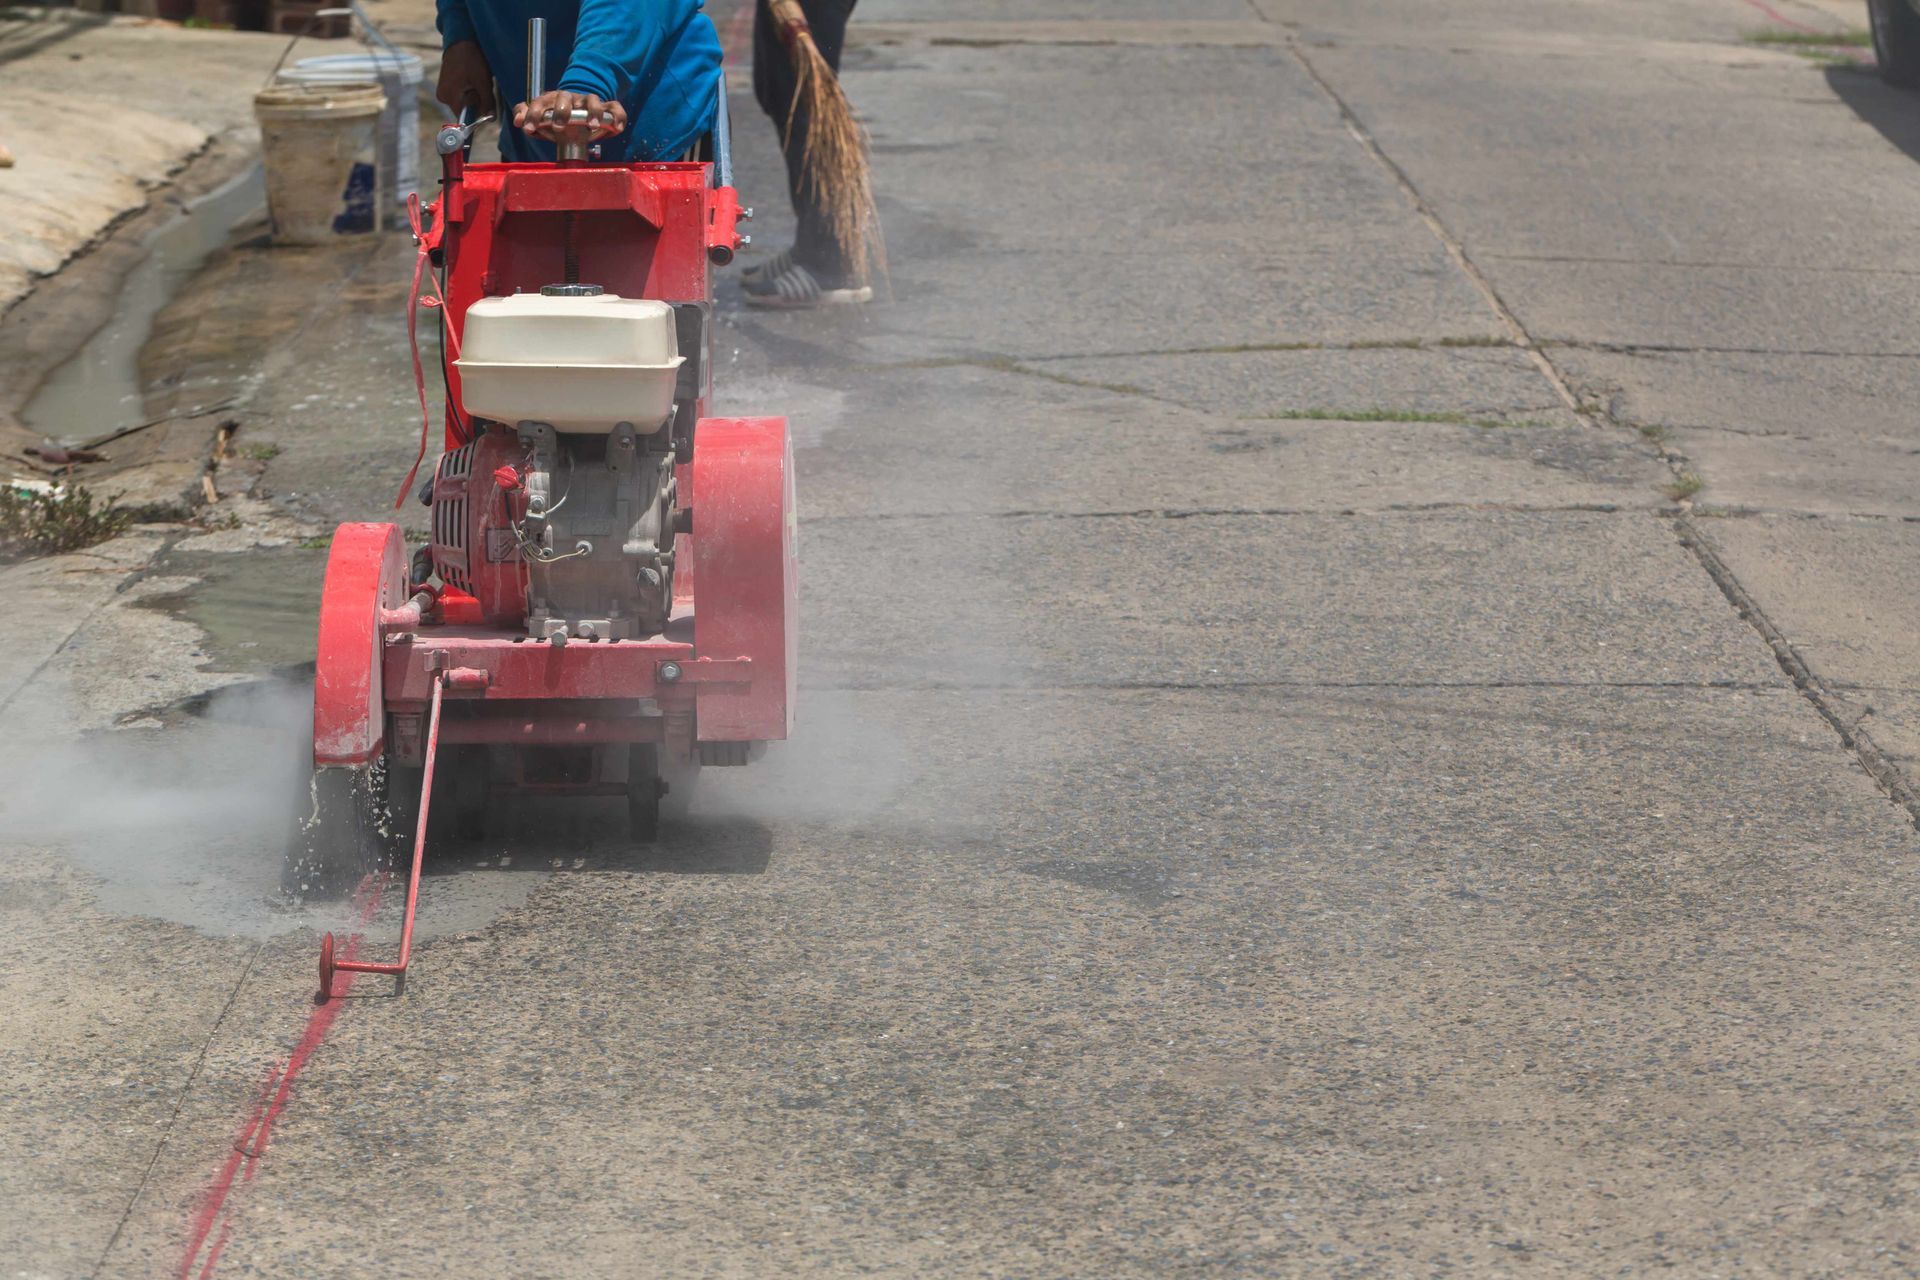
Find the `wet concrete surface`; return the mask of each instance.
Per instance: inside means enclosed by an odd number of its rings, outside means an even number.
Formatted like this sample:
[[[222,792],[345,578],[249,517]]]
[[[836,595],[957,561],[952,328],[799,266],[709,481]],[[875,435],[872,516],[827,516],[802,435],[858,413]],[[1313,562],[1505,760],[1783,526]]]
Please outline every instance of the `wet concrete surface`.
[[[245,552],[168,552],[155,563],[155,574],[181,580],[178,591],[144,597],[142,607],[158,609],[189,622],[204,634],[203,644],[196,654],[204,671],[262,673],[296,669],[313,661],[319,599],[328,549],[317,540],[280,547],[257,547]]]
[[[11,679],[0,710],[33,757],[38,826],[8,825],[4,950],[23,996],[1,1019],[1,1252],[53,1273],[224,1275],[1278,1275],[1909,1274],[1916,1245],[1908,1088],[1916,833],[1692,552],[1654,440],[1564,395],[1285,43],[990,41],[995,21],[1093,16],[1085,5],[889,2],[890,43],[849,55],[848,86],[872,121],[898,300],[836,315],[761,316],[721,282],[718,408],[794,418],[805,604],[800,733],[747,770],[714,770],[656,848],[632,848],[616,805],[503,806],[482,842],[438,849],[422,893],[423,942],[407,994],[364,980],[311,1043],[315,931],[360,921],[353,904],[293,911],[274,896],[280,815],[297,802],[298,667],[321,545],[336,519],[386,519],[418,434],[401,309],[412,248],[394,236],[309,255],[231,247],[163,315],[145,360],[160,395],[244,386],[221,504]],[[1341,32],[1307,54],[1477,247],[1646,231],[1633,200],[1579,204],[1532,166],[1572,124],[1552,113],[1475,115],[1480,59],[1542,35],[1533,9],[1485,0],[1430,40],[1404,7],[1261,3],[1267,17]],[[1664,156],[1725,143],[1714,113],[1733,100],[1797,147],[1853,145],[1854,135],[1797,114],[1826,81],[1770,54],[1748,81],[1724,71],[1749,10],[1695,0],[1654,11],[1574,5],[1559,34],[1609,49],[1571,73],[1580,94],[1658,84],[1673,108]],[[1851,548],[1871,591],[1893,592],[1896,542],[1755,532],[1722,539],[1726,558],[1769,594],[1800,589],[1778,563]],[[1687,326],[1636,295],[1559,300],[1571,276],[1537,263],[1496,276],[1520,316]],[[758,255],[784,243],[773,138],[742,97],[735,115]],[[1447,119],[1501,140],[1475,187],[1441,164]],[[268,1146],[245,1127],[278,1067],[299,1060]],[[1702,207],[1673,200],[1673,173],[1645,178],[1672,235]],[[1783,418],[1808,404],[1733,370],[1738,391]],[[913,39],[916,18],[979,24],[987,42]],[[1484,110],[1545,93],[1552,76],[1528,66]],[[358,926],[383,956],[397,926],[390,896]],[[1789,291],[1797,277],[1754,264],[1753,288]],[[1186,21],[1246,22],[1247,7],[1210,5]],[[1832,185],[1828,160],[1776,180]],[[1872,190],[1905,181],[1863,152]],[[31,580],[52,600],[73,563]],[[1652,395],[1620,361],[1617,395]]]

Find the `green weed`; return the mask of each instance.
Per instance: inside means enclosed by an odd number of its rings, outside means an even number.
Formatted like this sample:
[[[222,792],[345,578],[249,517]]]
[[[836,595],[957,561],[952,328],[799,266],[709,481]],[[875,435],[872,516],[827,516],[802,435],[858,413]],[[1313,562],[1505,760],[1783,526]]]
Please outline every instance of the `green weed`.
[[[22,491],[0,484],[0,562],[78,550],[106,540],[123,531],[131,521],[129,513],[113,509],[108,500],[100,499],[85,487],[73,486],[57,493]]]
[[[1866,48],[1871,46],[1872,38],[1870,30],[1863,28],[1855,28],[1836,33],[1769,30],[1751,32],[1744,37],[1748,43],[1765,46],[1784,46],[1792,48],[1829,48],[1833,47]]]
[[[1680,502],[1691,498],[1704,488],[1705,482],[1698,474],[1690,470],[1684,470],[1678,474],[1674,481],[1662,487],[1662,492],[1673,501]]]

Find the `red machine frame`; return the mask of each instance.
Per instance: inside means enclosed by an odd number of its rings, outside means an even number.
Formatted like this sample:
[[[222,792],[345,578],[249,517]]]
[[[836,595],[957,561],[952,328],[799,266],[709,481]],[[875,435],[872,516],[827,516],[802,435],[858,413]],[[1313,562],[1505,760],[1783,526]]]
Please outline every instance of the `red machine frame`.
[[[335,959],[331,934],[321,948],[321,998],[330,996],[336,970],[406,974],[437,752],[441,743],[537,747],[654,743],[664,764],[745,764],[756,744],[786,738],[793,721],[797,606],[792,452],[784,418],[709,418],[711,264],[729,260],[738,245],[739,206],[732,187],[714,185],[714,166],[706,162],[617,165],[467,163],[457,149],[445,157],[444,188],[420,234],[423,265],[444,266],[446,448],[460,448],[476,434],[459,399],[458,340],[466,311],[475,301],[568,280],[588,280],[614,294],[675,303],[683,340],[704,344],[690,385],[671,430],[684,435],[675,469],[682,521],[676,538],[673,609],[665,630],[647,639],[544,643],[518,630],[486,626],[474,597],[411,580],[404,541],[396,524],[342,524],[333,539],[321,608],[316,666],[314,761],[316,768],[366,768],[381,759],[422,769],[422,790],[399,959],[393,965]]]

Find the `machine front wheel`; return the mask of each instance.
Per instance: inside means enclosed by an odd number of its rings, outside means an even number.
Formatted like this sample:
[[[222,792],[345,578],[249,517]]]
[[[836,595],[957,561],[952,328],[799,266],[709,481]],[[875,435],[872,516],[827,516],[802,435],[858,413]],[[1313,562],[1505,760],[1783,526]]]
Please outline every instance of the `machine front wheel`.
[[[1911,0],[1869,0],[1872,37],[1881,78],[1887,83],[1902,88],[1920,88],[1920,12],[1916,12]]]

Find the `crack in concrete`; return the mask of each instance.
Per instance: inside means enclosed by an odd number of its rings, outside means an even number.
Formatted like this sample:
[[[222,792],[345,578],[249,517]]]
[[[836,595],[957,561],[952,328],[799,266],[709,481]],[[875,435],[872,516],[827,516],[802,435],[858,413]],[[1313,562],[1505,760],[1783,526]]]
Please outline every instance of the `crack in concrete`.
[[[858,363],[849,368],[884,372],[908,370],[963,368],[1035,378],[1067,386],[1132,397],[1184,409],[1196,408],[1188,401],[1161,394],[1136,385],[1080,378],[1033,366],[1072,360],[1176,357],[1299,351],[1354,352],[1374,350],[1431,350],[1458,353],[1487,348],[1509,348],[1515,345],[1503,340],[1445,338],[1368,341],[1338,344],[1308,342],[1277,344],[1246,344],[1220,347],[1019,358],[997,354],[968,357],[933,357],[903,361]],[[1356,418],[1321,412],[1306,414],[1292,411],[1239,415],[1250,418],[1300,418],[1335,421],[1369,421],[1390,420],[1452,422],[1462,425],[1485,425],[1473,420],[1473,412],[1436,414],[1409,410],[1406,418],[1385,419],[1370,415],[1402,412],[1368,409]],[[1485,419],[1501,413],[1548,412],[1560,405],[1541,405],[1482,411],[1478,416]],[[1504,425],[1550,426],[1539,422],[1500,422]]]
[[[1666,259],[1570,255],[1485,253],[1480,256],[1490,261],[1577,265],[1581,264],[1635,266],[1690,269],[1720,269],[1764,272],[1908,277],[1920,275],[1920,269],[1907,269],[1878,267],[1862,268],[1847,266],[1798,266],[1781,264],[1670,260]]]
[[[1739,616],[1756,630],[1796,689],[1830,725],[1842,743],[1891,800],[1903,808],[1916,828],[1920,828],[1920,794],[1869,734],[1847,719],[1836,699],[1697,528],[1684,505],[1672,517],[1681,544],[1690,551]],[[1642,351],[1670,353],[1857,355],[1843,352],[1790,352],[1735,348],[1557,343],[1537,342],[1417,189],[1409,174],[1387,155],[1346,102],[1307,57],[1296,41],[1287,49],[1331,101],[1354,138],[1395,181],[1419,215],[1543,374],[1581,421],[1618,430],[1624,426],[1598,406],[1577,396],[1571,385],[1546,353],[1546,345],[1580,346],[1632,354]],[[1701,482],[1683,465],[1688,461],[1642,431],[1637,433],[1674,472],[1676,487],[1698,489]],[[1677,494],[1683,503],[1692,491]],[[1906,352],[1886,358],[1911,358]]]
[[[155,565],[186,533],[172,533],[163,537],[144,563],[127,567],[123,580],[116,584],[112,592],[102,598],[82,615],[48,654],[19,680],[17,685],[0,698],[0,717],[4,715],[24,691],[33,685],[52,663],[62,655],[85,628],[117,598],[137,584],[152,571]],[[102,558],[96,552],[87,554],[87,558],[97,559]],[[94,569],[100,573],[106,569]]]
[[[1751,429],[1721,425],[1693,424],[1641,423],[1629,419],[1617,418],[1622,423],[1644,433],[1649,429],[1671,432],[1695,432],[1725,434],[1754,439],[1786,439],[1801,442],[1811,442],[1814,438],[1806,434],[1784,430]]]
[[[1591,415],[1506,302],[1429,204],[1405,170],[1384,151],[1345,100],[1314,65],[1296,41],[1288,43],[1288,51],[1335,108],[1343,124],[1359,144],[1393,180],[1456,265],[1483,298],[1511,338],[1511,344],[1525,351],[1538,371],[1572,412],[1590,423]]]
[[[1521,345],[1509,339],[1480,335],[1431,337],[1418,337],[1338,341],[1304,340],[1285,342],[1224,344],[1207,346],[1028,356],[1019,358],[1029,364],[1080,360],[1246,354],[1315,351],[1348,352],[1383,350],[1442,350],[1508,348]]]
[[[1273,690],[1524,690],[1528,689],[1722,691],[1756,692],[1783,691],[1783,686],[1774,683],[1739,680],[1582,680],[1542,678],[1493,680],[1285,680],[1155,681],[1095,680],[1071,683],[1025,683],[1017,681],[853,681],[800,684],[803,692],[824,693],[1005,692],[1071,694],[1087,692],[1221,692]]]
[[[1774,348],[1750,346],[1721,346],[1684,344],[1611,342],[1570,338],[1541,338],[1537,343],[1539,350],[1560,349],[1593,351],[1631,356],[1676,354],[1683,355],[1739,355],[1897,360],[1920,359],[1920,351],[1858,351],[1812,348]]]
[[[1176,520],[1213,517],[1279,518],[1292,517],[1363,517],[1441,513],[1457,511],[1542,515],[1588,513],[1612,514],[1644,510],[1613,503],[1527,504],[1496,502],[1437,501],[1430,503],[1391,504],[1379,507],[1277,508],[1221,507],[1115,509],[1083,511],[1051,511],[1039,509],[1017,509],[986,511],[863,513],[812,516],[802,521],[805,525],[952,520],[1086,520],[1131,519]]]
[[[1697,503],[1692,512],[1693,517],[1704,519],[1738,519],[1771,518],[1810,521],[1824,520],[1885,523],[1920,523],[1920,515],[1900,513],[1855,511],[1812,511],[1781,508],[1721,506]]]
[[[249,953],[238,978],[204,1039],[194,1063],[176,1098],[147,1165],[90,1274],[95,1280],[102,1275],[113,1249],[123,1234],[152,1178],[153,1174],[202,1071],[211,1046],[232,1010],[266,944],[257,942]]]
[[[1845,707],[1756,601],[1690,518],[1682,514],[1673,521],[1680,544],[1692,553],[1740,617],[1749,623],[1770,647],[1779,666],[1802,695],[1827,722],[1860,765],[1896,805],[1900,805],[1916,828],[1920,828],[1920,792],[1906,779],[1892,759],[1860,725],[1860,721],[1847,715]]]

